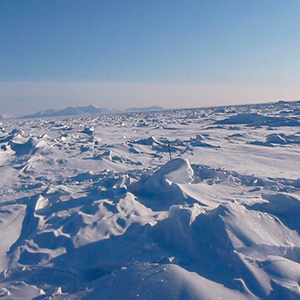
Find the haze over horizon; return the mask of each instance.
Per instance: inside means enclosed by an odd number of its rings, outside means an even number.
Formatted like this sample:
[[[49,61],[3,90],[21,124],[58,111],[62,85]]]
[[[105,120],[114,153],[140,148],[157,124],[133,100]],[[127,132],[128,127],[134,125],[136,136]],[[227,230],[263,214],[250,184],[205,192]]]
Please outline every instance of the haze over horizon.
[[[10,113],[22,115],[48,109],[61,109],[68,106],[82,106],[93,104],[99,107],[118,108],[123,109],[135,106],[139,107],[157,105],[168,108],[209,106],[252,103],[299,99],[300,39],[298,32],[299,24],[300,1],[253,1],[249,2],[227,1],[142,1],[59,1],[43,2],[30,0],[22,3],[14,1],[0,1],[0,37],[3,42],[0,51],[0,113]]]

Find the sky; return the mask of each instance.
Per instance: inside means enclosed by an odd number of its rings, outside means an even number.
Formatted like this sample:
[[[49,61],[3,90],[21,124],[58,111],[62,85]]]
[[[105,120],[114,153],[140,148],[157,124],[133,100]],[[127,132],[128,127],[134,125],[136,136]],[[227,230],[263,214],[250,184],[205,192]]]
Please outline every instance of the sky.
[[[210,106],[300,99],[300,1],[283,0],[187,0],[65,0],[37,1],[0,0],[0,113],[22,115],[48,109],[60,109],[67,106],[94,105],[98,107],[121,108],[158,105],[168,108]]]

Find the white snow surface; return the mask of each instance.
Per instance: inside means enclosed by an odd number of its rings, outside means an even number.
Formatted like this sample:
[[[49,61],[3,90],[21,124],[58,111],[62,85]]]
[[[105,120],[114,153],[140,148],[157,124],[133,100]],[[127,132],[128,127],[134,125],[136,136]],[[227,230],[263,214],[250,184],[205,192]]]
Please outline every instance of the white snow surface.
[[[300,104],[281,102],[274,104],[182,110],[59,118],[18,120],[2,120],[0,126],[0,299],[170,299],[300,299],[300,147]]]

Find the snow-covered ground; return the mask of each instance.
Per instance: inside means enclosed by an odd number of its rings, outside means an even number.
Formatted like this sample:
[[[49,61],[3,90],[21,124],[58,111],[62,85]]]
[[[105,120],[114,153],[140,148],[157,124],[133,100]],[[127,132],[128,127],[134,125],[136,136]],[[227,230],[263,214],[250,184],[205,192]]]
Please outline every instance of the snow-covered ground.
[[[228,299],[300,299],[300,104],[279,102],[275,104],[219,108],[195,109],[99,116],[90,116],[67,118],[1,121],[0,134],[0,298],[9,299]]]

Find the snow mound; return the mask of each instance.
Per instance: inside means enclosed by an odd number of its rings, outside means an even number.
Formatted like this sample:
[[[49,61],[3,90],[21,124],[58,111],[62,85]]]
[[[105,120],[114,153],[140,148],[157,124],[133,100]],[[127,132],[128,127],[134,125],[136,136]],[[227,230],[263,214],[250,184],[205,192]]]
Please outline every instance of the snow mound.
[[[159,143],[155,137],[151,136],[152,137],[140,139],[135,141],[136,144],[144,145],[148,145],[159,144]]]
[[[215,146],[209,143],[205,142],[205,139],[203,135],[199,134],[195,136],[197,137],[193,139],[191,138],[189,142],[190,142],[191,146],[196,147],[200,147],[215,148],[219,148],[219,146]]]
[[[283,145],[287,143],[287,142],[284,136],[280,134],[271,134],[266,137],[266,143],[281,144]]]
[[[300,144],[300,136],[299,134],[285,135],[284,133],[280,133],[278,134],[272,134],[267,136],[266,139],[266,143],[281,144],[281,145],[288,144]]]
[[[276,216],[288,227],[293,230],[296,230],[300,235],[300,221],[299,217],[300,213],[300,200],[295,197],[285,194],[280,193],[278,194],[262,194],[262,198],[268,202],[257,203],[249,207],[249,208],[269,213]]]
[[[287,135],[283,133],[274,133],[266,136],[266,140],[265,142],[259,141],[251,141],[250,144],[256,145],[273,147],[276,146],[285,146],[297,144],[300,144],[300,137],[299,133],[288,135]]]
[[[35,138],[29,138],[26,142],[22,142],[10,141],[9,144],[12,150],[15,151],[16,156],[26,155],[30,155],[35,153],[38,150],[36,149],[42,148],[45,146],[45,142],[41,140],[41,141]]]
[[[215,124],[224,124],[228,125],[239,124],[243,124],[251,126],[271,126],[275,127],[284,126],[299,126],[300,124],[299,120],[295,118],[283,117],[278,118],[280,117],[267,116],[256,113],[241,113],[222,120],[216,121]]]
[[[151,185],[151,182],[162,182],[164,178],[166,180],[165,181],[169,183],[170,182],[181,184],[186,183],[190,183],[193,179],[194,172],[190,165],[189,161],[186,159],[181,158],[177,158],[172,160],[171,160],[157,171],[147,182],[147,184]]]
[[[92,127],[85,127],[82,132],[88,135],[93,135],[94,133],[94,127],[90,126]]]
[[[162,265],[139,264],[131,268],[125,269],[115,274],[116,278],[108,288],[104,289],[100,283],[93,292],[88,295],[86,299],[135,299],[196,299],[210,300],[221,299],[243,300],[256,298],[250,294],[243,295],[240,291],[225,288],[220,284],[213,282],[186,270],[176,265],[168,264]],[[122,289],[119,288],[121,285]]]
[[[139,182],[138,184],[134,185],[134,191],[140,193],[150,195],[155,195],[164,193],[171,190],[176,184],[184,184],[191,183],[193,179],[194,172],[187,159],[179,158],[171,160],[166,164],[164,165],[151,176],[144,181]]]
[[[251,211],[240,205],[232,203],[219,205],[216,209],[205,211],[197,205],[191,208],[180,206],[172,206],[169,211],[169,216],[152,228],[150,234],[155,241],[168,249],[169,255],[178,258],[178,265],[195,264],[199,273],[209,279],[218,282],[222,282],[227,286],[243,290],[246,294],[250,290],[261,298],[266,297],[272,290],[270,283],[265,279],[266,275],[260,268],[260,261],[265,261],[272,255],[284,256],[289,260],[293,260],[298,255],[297,250],[300,246],[298,234],[284,226],[276,217],[256,211]],[[298,264],[296,273],[300,275],[300,268]],[[236,278],[240,279],[241,286],[237,283]],[[293,285],[298,283],[291,278]]]
[[[161,211],[168,210],[173,205],[182,205],[200,202],[197,198],[191,197],[185,193],[183,187],[191,183],[193,179],[194,172],[187,159],[177,158],[170,161],[159,169],[151,176],[145,176],[138,181],[132,184],[128,187],[128,191],[136,195],[141,203],[155,211]]]

